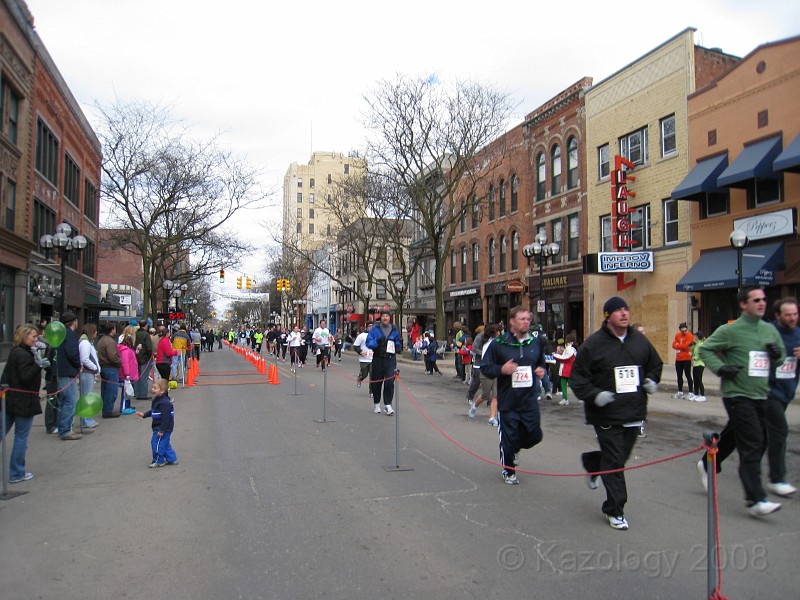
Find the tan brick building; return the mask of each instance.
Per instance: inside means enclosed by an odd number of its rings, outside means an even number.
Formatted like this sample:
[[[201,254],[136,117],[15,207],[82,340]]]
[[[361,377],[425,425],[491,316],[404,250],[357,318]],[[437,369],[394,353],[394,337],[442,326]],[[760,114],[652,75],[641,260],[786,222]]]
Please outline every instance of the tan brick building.
[[[738,256],[728,241],[733,230],[741,230],[749,239],[742,252],[742,284],[764,284],[770,302],[782,296],[800,294],[800,240],[797,235],[798,213],[800,206],[800,113],[797,109],[800,92],[800,36],[758,47],[734,67],[689,97],[688,106],[690,172],[671,193],[691,212],[691,259],[694,266],[678,281],[677,289],[689,297],[695,325],[708,335],[719,325],[739,315],[736,299]]]
[[[725,70],[738,59],[715,50],[708,50],[695,45],[693,39],[694,29],[688,28],[592,87],[586,94],[587,193],[589,253],[617,252],[616,238],[612,233],[612,181],[616,154],[635,164],[634,179],[627,188],[636,195],[629,199],[631,251],[652,252],[652,271],[588,275],[585,296],[585,335],[596,330],[602,322],[602,306],[609,296],[622,296],[631,307],[633,320],[643,322],[650,338],[666,363],[672,361],[671,341],[679,323],[691,317],[691,304],[686,295],[676,291],[675,284],[686,272],[691,262],[690,227],[690,206],[671,198],[671,193],[689,171],[687,96]],[[586,262],[590,273],[594,257],[590,256]]]

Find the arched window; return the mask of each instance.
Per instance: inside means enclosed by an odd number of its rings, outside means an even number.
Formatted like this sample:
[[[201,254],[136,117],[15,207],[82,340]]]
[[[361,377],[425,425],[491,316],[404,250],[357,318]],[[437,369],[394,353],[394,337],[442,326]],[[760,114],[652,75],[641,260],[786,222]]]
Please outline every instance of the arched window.
[[[451,250],[451,258],[450,279],[450,283],[455,285],[456,281],[456,276],[457,256],[455,250]]]
[[[471,226],[473,229],[478,227],[479,223],[479,205],[477,195],[473,194],[472,198],[471,209]]]
[[[544,200],[546,189],[546,177],[545,156],[543,152],[541,152],[537,155],[536,162],[537,168],[536,191],[536,200],[539,201]]]
[[[562,160],[560,146],[556,144],[553,147],[551,151],[551,194],[555,195],[560,193],[561,189]]]
[[[515,173],[511,178],[511,188],[510,211],[512,213],[518,210],[518,189],[519,185],[518,178]]]
[[[505,180],[501,179],[499,185],[499,216],[501,217],[505,215],[506,211],[506,184]]]
[[[461,204],[459,224],[460,222],[460,231],[463,235],[466,231],[466,220],[467,210],[466,201],[462,201]]]
[[[478,280],[479,276],[479,245],[476,243],[472,243],[472,280]]]
[[[511,239],[511,271],[519,269],[519,234],[517,231],[513,231]]]
[[[489,275],[495,275],[495,261],[496,247],[494,238],[490,238],[488,245],[488,265]]]
[[[499,239],[499,272],[503,274],[506,270],[507,244],[506,236],[501,236]]]
[[[466,246],[462,246],[460,250],[461,252],[461,281],[466,283],[467,279],[467,264],[468,252]]]
[[[578,144],[575,136],[568,138],[567,149],[567,188],[570,189],[577,187],[579,184],[579,170],[578,172],[579,163]]]
[[[490,222],[494,220],[495,216],[495,199],[494,186],[490,184],[488,191],[488,217]]]

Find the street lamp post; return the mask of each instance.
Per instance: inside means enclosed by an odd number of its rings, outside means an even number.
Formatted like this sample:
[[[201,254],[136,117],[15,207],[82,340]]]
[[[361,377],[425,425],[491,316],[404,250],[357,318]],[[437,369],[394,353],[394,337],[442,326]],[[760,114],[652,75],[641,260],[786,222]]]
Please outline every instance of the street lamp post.
[[[396,301],[398,313],[398,321],[397,325],[399,331],[404,325],[403,316],[403,308],[405,296],[405,289],[406,291],[405,283],[402,278],[402,275],[398,275],[395,282],[395,288],[397,292],[399,297],[399,301]]]
[[[549,258],[558,255],[560,251],[560,245],[555,242],[547,243],[547,236],[545,232],[540,232],[535,237],[535,241],[531,244],[524,246],[522,251],[529,265],[531,258],[536,257],[539,273],[539,289],[537,307],[537,312],[544,313],[540,319],[543,323],[543,329],[547,334],[547,310],[546,303],[540,305],[540,302],[544,302],[543,293],[543,268]]]
[[[67,305],[66,300],[66,268],[67,256],[69,252],[74,251],[80,252],[84,250],[88,244],[87,239],[81,235],[72,236],[72,227],[68,224],[63,222],[56,226],[56,233],[53,235],[48,234],[44,235],[40,238],[40,246],[48,251],[54,248],[58,249],[60,256],[61,279],[60,286],[61,301],[60,306],[60,311],[62,315],[66,310]]]
[[[749,242],[747,235],[742,230],[735,230],[730,233],[729,239],[731,246],[737,251],[737,274],[738,290],[740,291],[743,286],[743,253],[745,248]]]
[[[364,293],[365,303],[364,309],[365,321],[365,327],[370,313],[369,311],[370,307],[369,308],[369,303],[372,295],[370,290],[366,290]]]

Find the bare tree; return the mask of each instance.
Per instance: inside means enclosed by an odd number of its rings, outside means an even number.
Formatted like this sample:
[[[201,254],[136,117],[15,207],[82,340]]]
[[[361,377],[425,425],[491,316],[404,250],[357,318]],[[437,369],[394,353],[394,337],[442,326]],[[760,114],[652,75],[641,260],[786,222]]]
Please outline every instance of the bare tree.
[[[368,157],[371,171],[403,189],[404,193],[395,195],[391,209],[397,217],[410,219],[422,237],[417,251],[434,257],[434,276],[437,338],[445,337],[445,324],[443,294],[446,260],[456,228],[464,210],[472,204],[461,200],[483,197],[483,183],[492,176],[491,165],[500,163],[496,156],[505,154],[501,144],[491,144],[494,158],[488,155],[488,144],[503,133],[513,107],[507,94],[476,82],[458,80],[445,84],[435,79],[399,75],[394,81],[382,80],[365,98],[368,107],[365,114],[365,124],[372,134],[368,142]]]
[[[102,194],[107,212],[105,226],[116,229],[115,244],[125,247],[141,256],[143,268],[143,303],[154,315],[157,311],[158,289],[166,277],[186,282],[207,276],[222,267],[236,264],[243,253],[251,251],[251,246],[225,227],[237,212],[260,203],[265,197],[258,185],[259,172],[217,145],[216,138],[198,141],[179,129],[164,107],[119,101],[112,106],[100,107],[99,135],[103,148],[103,171]]]

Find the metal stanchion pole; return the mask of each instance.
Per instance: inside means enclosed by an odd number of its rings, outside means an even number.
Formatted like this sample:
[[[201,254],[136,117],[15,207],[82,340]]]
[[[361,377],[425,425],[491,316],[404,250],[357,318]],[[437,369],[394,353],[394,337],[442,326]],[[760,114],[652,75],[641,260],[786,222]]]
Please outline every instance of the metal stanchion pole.
[[[716,465],[717,443],[719,439],[719,433],[708,431],[703,431],[703,437],[708,448],[707,452],[706,467],[708,485],[707,496],[707,598],[713,598],[716,592],[718,578],[717,547],[716,506],[715,502],[716,494]]]
[[[387,471],[412,471],[413,468],[400,465],[399,456],[399,421],[400,417],[399,396],[398,390],[396,388],[393,400],[395,423],[395,464],[382,466]],[[396,369],[394,375],[395,387],[399,378],[399,369]]]
[[[296,396],[301,395],[297,391],[297,372],[299,364],[299,357],[296,348],[292,354],[291,354],[290,358],[293,358],[293,364],[294,388],[294,393],[290,395]]]
[[[0,395],[0,416],[3,429],[2,441],[0,443],[0,457],[2,460],[2,493],[0,493],[0,500],[7,500],[27,493],[27,491],[8,491],[8,487],[10,476],[6,460],[6,446],[7,432],[5,431],[6,417],[6,394],[4,389]]]
[[[323,369],[323,416],[322,420],[315,419],[315,422],[322,423],[331,423],[336,421],[334,420],[327,419],[326,411],[327,409],[326,401],[327,403],[327,389],[328,357],[323,357],[322,363]]]

